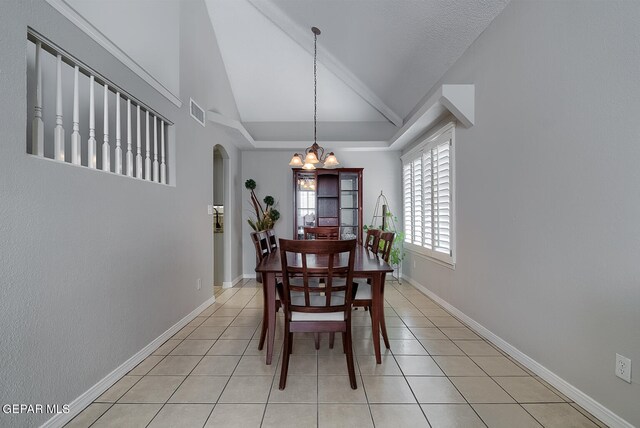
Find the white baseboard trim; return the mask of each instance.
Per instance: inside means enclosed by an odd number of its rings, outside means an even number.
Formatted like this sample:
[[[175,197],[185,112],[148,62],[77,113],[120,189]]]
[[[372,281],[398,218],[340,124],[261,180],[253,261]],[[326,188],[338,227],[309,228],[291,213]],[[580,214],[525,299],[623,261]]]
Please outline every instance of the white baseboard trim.
[[[635,428],[631,424],[594,399],[583,392],[519,350],[515,347],[480,324],[415,280],[403,274],[402,278],[461,320],[471,329],[489,341],[565,395],[606,424],[613,428]]]
[[[256,278],[256,274],[254,273],[252,274],[243,274],[243,278],[248,279],[254,279]]]
[[[69,406],[70,412],[66,414],[63,413],[57,414],[44,423],[40,428],[55,428],[62,427],[71,420],[127,373],[155,351],[162,344],[185,326],[205,309],[216,301],[213,296],[206,301],[155,339],[150,343],[94,385],[88,390],[71,402]]]
[[[243,279],[243,275],[240,275],[231,281],[227,281],[223,282],[222,287],[226,289],[227,288],[231,288]]]

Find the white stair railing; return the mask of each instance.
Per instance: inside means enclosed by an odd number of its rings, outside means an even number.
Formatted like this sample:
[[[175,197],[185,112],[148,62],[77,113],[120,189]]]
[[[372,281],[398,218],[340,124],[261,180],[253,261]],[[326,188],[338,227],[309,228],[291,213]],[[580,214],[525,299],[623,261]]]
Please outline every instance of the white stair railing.
[[[110,156],[109,133],[109,122],[108,118],[109,108],[108,97],[109,93],[108,89],[108,85],[104,84],[104,109],[103,107],[104,116],[103,126],[104,132],[104,138],[102,148],[102,171],[110,171]]]
[[[131,119],[131,101],[127,99],[127,142],[126,165],[126,175],[133,178],[133,163],[132,142]]]
[[[54,156],[56,160],[63,161],[65,160],[64,132],[63,123],[62,100],[62,58],[59,53],[57,56],[57,63],[56,80],[57,84],[56,88],[56,126],[54,132]]]
[[[81,139],[79,131],[79,84],[78,80],[79,76],[79,68],[76,64],[74,68],[73,111],[73,129],[71,137],[71,148],[72,164],[81,165]]]
[[[142,173],[143,167],[142,163],[141,146],[141,130],[140,109],[140,105],[137,106],[136,122],[137,138],[136,140],[137,144],[136,165],[136,178],[143,179]]]
[[[116,138],[115,161],[115,174],[122,174],[122,160],[121,137],[121,123],[120,100],[120,93],[116,91]]]
[[[146,130],[145,134],[146,138],[145,150],[146,148],[145,165],[145,180],[150,181],[151,179],[151,171],[150,148],[150,137],[149,126],[150,122],[149,117],[149,113],[147,110],[146,115],[146,119],[145,124]]]
[[[135,98],[34,31],[29,28],[27,40],[32,46],[29,50],[28,86],[29,108],[33,105],[33,115],[29,120],[31,124],[27,131],[32,156],[49,157],[56,161],[87,167],[92,169],[164,184],[168,184],[166,150],[167,141],[165,135],[171,123]],[[95,119],[96,111],[96,85],[103,90],[102,108],[103,122],[97,126]],[[123,129],[122,104],[126,100],[126,152],[123,159],[122,135]],[[72,116],[72,132],[66,140],[63,118],[65,113]],[[103,136],[101,151],[97,150],[96,132],[101,132]],[[136,131],[136,143],[135,164],[132,148],[134,126]],[[45,135],[52,135],[44,130],[53,128],[53,140],[46,141]],[[81,79],[87,79],[89,87],[87,92],[81,90],[87,83],[81,83]],[[110,142],[110,128],[115,124],[111,134],[115,141],[115,148]],[[143,164],[142,143],[145,137],[145,153]],[[132,116],[132,103],[136,110],[135,122]],[[51,100],[55,100],[55,106],[43,105]],[[82,121],[87,126],[83,138]],[[70,155],[67,159],[64,152],[68,147]],[[153,145],[151,141],[151,127],[153,127]],[[108,102],[113,95],[115,102]],[[86,140],[86,152],[82,147]],[[83,151],[87,155],[83,161]],[[72,105],[64,104],[72,101]]]
[[[34,117],[32,123],[32,154],[40,156],[44,156],[44,123],[42,119],[42,73],[40,57],[41,57],[41,42],[36,42],[35,61],[36,85],[35,96]]]
[[[90,110],[89,117],[89,128],[88,151],[88,167],[94,169],[96,168],[97,160],[96,152],[97,144],[95,137],[95,110],[94,77],[92,74],[90,77],[90,91],[89,106]]]
[[[162,184],[166,184],[166,175],[165,152],[165,122],[161,120],[161,163],[160,168],[161,182]]]

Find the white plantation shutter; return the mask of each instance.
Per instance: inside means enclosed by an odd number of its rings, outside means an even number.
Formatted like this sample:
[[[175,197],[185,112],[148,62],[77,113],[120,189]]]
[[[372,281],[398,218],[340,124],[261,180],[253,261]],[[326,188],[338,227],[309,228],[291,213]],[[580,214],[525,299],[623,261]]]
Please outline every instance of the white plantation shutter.
[[[422,195],[423,203],[423,215],[424,239],[420,244],[426,248],[431,248],[433,244],[433,221],[432,217],[433,213],[433,191],[432,186],[433,182],[432,173],[432,157],[431,150],[428,150],[423,153],[422,160],[423,166],[422,177],[423,187],[424,191]]]
[[[452,123],[438,132],[435,137],[430,138],[411,152],[403,157],[403,183],[405,243],[409,244],[408,249],[413,249],[452,264],[454,264],[453,249],[453,126]]]
[[[412,242],[412,209],[413,205],[412,190],[412,166],[410,163],[403,165],[403,181],[404,219],[405,242]]]
[[[433,216],[433,229],[434,233],[433,250],[450,255],[451,249],[450,241],[451,209],[450,170],[450,140],[438,145],[431,150],[433,157],[433,203],[434,207]]]
[[[422,224],[422,180],[420,179],[422,174],[422,162],[421,158],[417,158],[412,162],[413,178],[412,182],[413,188],[413,211],[412,215],[413,221],[413,230],[412,243],[416,245],[421,245],[423,233]]]

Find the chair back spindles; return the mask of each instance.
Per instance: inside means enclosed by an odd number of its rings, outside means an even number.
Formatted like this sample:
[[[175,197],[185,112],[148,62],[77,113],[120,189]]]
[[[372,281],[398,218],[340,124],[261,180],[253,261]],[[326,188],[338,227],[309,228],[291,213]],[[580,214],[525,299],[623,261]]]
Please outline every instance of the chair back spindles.
[[[327,240],[339,240],[339,227],[304,227],[304,239]]]
[[[381,232],[379,241],[382,245],[378,244],[380,249],[378,254],[385,262],[389,262],[390,253],[392,248],[395,235],[395,232]]]
[[[380,229],[369,229],[368,228],[364,247],[371,251],[375,254],[377,254],[379,250],[379,242],[381,234],[382,233]]]
[[[275,233],[272,229],[266,230],[266,234],[268,239],[269,252],[276,252],[278,249],[278,239]]]
[[[269,254],[269,249],[268,238],[266,232],[262,231],[260,232],[254,232],[250,234],[256,253],[256,266],[263,260],[265,256]],[[260,274],[257,274],[257,278],[258,282],[262,282],[262,278]]]

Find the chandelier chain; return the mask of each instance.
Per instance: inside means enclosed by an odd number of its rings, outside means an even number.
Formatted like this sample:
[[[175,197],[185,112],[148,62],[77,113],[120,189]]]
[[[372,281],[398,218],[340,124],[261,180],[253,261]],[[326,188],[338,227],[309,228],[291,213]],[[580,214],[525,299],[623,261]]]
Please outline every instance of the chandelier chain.
[[[318,34],[314,33],[314,143],[317,143],[317,35]]]

